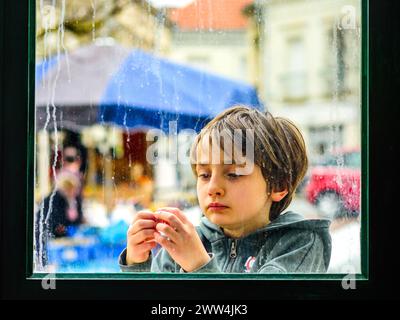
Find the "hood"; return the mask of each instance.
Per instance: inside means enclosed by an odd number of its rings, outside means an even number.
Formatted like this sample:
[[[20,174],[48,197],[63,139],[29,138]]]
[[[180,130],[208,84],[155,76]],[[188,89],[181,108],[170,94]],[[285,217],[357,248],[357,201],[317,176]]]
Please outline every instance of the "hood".
[[[265,235],[279,230],[284,231],[288,231],[291,229],[297,229],[299,232],[308,230],[317,233],[320,237],[323,243],[324,251],[324,256],[325,266],[329,265],[331,250],[331,237],[329,233],[329,228],[331,221],[327,219],[305,219],[302,215],[289,211],[288,211],[277,218],[266,226],[257,230],[241,239],[241,241],[250,242],[254,244],[257,243],[262,243],[266,240]],[[211,243],[222,239],[227,238],[220,227],[210,222],[207,218],[202,216],[198,231]]]

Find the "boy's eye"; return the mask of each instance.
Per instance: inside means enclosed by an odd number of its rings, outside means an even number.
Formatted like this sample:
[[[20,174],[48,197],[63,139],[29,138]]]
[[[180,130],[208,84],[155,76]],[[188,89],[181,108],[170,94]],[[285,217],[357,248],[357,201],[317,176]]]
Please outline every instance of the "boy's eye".
[[[241,176],[242,175],[239,175],[235,173],[228,173],[227,176],[232,179],[235,179]]]
[[[230,179],[232,180],[240,177],[242,176],[235,173],[227,173],[226,176]],[[209,179],[211,175],[207,173],[202,173],[204,174],[200,174],[199,173],[198,178],[205,179]]]
[[[206,173],[202,173],[204,174],[199,174],[198,177],[204,179],[210,178],[209,177],[210,175]]]

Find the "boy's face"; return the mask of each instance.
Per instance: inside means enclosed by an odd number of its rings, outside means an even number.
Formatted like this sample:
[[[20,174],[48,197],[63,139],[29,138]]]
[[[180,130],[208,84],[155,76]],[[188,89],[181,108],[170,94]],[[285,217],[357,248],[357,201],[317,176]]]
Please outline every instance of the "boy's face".
[[[254,165],[250,173],[249,170],[241,170],[245,165],[226,164],[222,161],[218,163],[211,161],[209,153],[198,151],[196,170],[197,176],[197,192],[200,206],[206,217],[212,222],[223,228],[225,234],[232,237],[242,237],[253,231],[266,225],[269,223],[269,212],[272,201],[267,195],[267,185],[259,166]],[[221,152],[220,159],[223,160],[223,153]]]

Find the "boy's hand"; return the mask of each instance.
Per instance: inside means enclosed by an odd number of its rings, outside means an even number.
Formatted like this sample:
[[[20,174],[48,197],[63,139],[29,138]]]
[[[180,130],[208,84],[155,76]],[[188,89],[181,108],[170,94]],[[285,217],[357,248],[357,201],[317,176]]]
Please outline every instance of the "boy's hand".
[[[157,244],[154,240],[154,235],[156,223],[155,220],[154,213],[148,210],[144,210],[138,212],[135,216],[127,232],[127,248],[126,261],[127,265],[144,262],[148,260],[151,251]]]
[[[177,264],[178,264],[187,272],[193,271],[206,264],[210,259],[208,254],[202,243],[200,238],[197,233],[194,226],[178,208],[165,207],[157,210],[154,215],[158,221],[163,221],[156,224],[156,231],[154,235],[155,241],[161,245],[167,251]],[[161,235],[160,232],[164,234],[165,236]]]

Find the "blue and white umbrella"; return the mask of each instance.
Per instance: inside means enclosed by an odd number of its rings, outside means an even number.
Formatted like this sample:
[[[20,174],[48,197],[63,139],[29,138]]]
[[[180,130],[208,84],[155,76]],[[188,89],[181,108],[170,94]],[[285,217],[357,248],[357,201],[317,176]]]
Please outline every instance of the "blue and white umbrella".
[[[136,49],[131,51],[119,46],[101,46],[92,44],[65,55],[46,61],[36,66],[36,127],[53,126],[56,121],[60,126],[83,126],[98,122],[118,125],[129,129],[138,128],[159,128],[167,131],[169,121],[176,121],[178,131],[187,128],[198,130],[210,119],[223,110],[235,104],[243,104],[260,109],[264,109],[253,86],[170,61]]]

